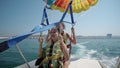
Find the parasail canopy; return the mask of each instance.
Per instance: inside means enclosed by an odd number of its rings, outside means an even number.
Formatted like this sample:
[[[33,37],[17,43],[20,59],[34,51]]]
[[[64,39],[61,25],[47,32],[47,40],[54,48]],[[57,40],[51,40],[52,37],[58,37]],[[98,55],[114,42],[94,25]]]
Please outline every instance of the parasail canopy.
[[[82,11],[88,10],[90,7],[95,5],[98,1],[99,0],[72,0],[72,5],[71,3],[73,13],[80,13]],[[56,10],[60,10],[61,12],[65,12],[66,9],[71,0],[44,0],[51,9]]]

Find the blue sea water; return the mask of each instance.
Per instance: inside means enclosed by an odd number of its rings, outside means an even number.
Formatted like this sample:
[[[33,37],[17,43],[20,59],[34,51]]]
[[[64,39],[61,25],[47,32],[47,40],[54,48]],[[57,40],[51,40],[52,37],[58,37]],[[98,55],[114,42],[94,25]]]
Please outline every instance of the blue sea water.
[[[117,59],[120,55],[120,39],[77,39],[77,44],[72,46],[72,51],[71,60],[80,59],[78,58],[85,59],[94,59],[98,60],[102,63],[108,68],[115,68],[115,66]],[[12,68],[19,65],[23,64],[24,62],[19,53],[17,49],[16,50],[16,46],[12,46],[12,47],[4,52],[0,53],[0,68]],[[30,61],[36,59],[38,56],[38,50],[39,44],[37,40],[38,39],[27,39],[25,40],[24,40],[18,44],[27,60]],[[1,43],[4,40],[0,40]]]

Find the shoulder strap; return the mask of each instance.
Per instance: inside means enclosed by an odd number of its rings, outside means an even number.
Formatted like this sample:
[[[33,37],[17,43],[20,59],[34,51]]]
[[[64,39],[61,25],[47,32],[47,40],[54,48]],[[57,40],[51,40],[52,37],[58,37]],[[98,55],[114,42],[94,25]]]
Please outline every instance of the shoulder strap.
[[[68,49],[69,47],[69,55],[70,57],[71,53],[72,48],[71,41],[67,46]]]

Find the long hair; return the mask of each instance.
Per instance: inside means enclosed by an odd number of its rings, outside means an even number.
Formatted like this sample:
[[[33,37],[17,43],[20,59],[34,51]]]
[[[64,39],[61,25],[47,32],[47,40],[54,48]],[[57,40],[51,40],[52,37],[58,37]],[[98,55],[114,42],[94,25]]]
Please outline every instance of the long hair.
[[[62,23],[60,23],[63,27],[65,30],[65,25],[63,21]]]

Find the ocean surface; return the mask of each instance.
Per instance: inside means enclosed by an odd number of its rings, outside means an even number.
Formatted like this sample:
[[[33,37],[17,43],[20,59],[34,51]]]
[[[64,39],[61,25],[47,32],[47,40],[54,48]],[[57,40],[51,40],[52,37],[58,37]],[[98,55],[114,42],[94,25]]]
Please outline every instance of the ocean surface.
[[[72,50],[71,61],[73,60],[80,59],[80,58],[83,59],[94,59],[98,60],[102,63],[108,68],[115,68],[115,65],[117,60],[120,55],[120,39],[77,39],[77,44],[72,46]],[[19,53],[17,49],[16,50],[16,46],[12,46],[12,47],[5,51],[1,53],[0,54],[0,68],[12,68],[19,65],[23,64],[24,62]],[[18,45],[21,49],[28,62],[33,60],[37,58],[38,56],[38,50],[39,44],[37,39],[26,39],[24,40],[18,44]],[[4,41],[5,40],[0,40],[0,42]]]

